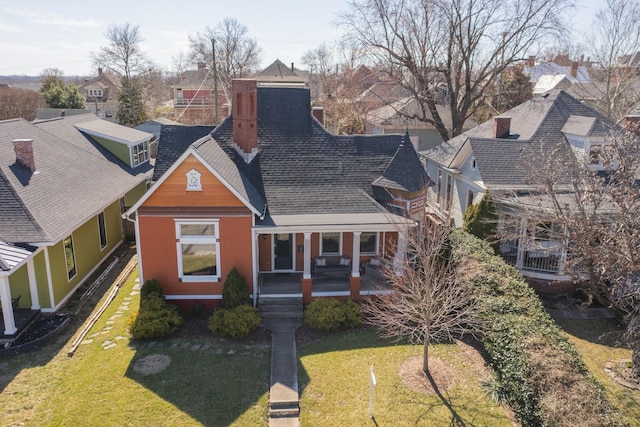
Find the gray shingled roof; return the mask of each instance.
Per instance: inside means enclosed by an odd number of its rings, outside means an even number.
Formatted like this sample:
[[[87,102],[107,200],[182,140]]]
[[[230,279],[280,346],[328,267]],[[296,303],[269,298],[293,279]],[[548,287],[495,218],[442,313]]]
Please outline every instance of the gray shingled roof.
[[[397,188],[414,188],[417,181],[430,182],[410,142],[401,149],[403,135],[369,135],[339,136],[328,133],[311,115],[309,90],[304,88],[258,87],[258,126],[259,154],[247,165],[234,148],[232,131],[233,119],[231,115],[214,129],[210,138],[203,138],[195,147],[212,166],[224,168],[226,176],[235,175],[234,189],[244,187],[251,200],[260,200],[250,193],[255,190],[268,204],[268,215],[261,224],[272,224],[285,218],[312,218],[317,215],[371,214],[380,219],[384,200],[376,199],[377,191],[374,182],[386,173],[387,184]],[[173,163],[182,153],[159,150],[158,161],[164,164]],[[188,136],[182,127],[173,129],[172,139],[187,142]],[[238,169],[233,173],[230,162],[220,158],[222,152],[215,147],[219,146]],[[159,148],[166,143],[164,127]],[[161,160],[162,154],[169,156]]]
[[[488,188],[503,189],[515,189],[528,187],[525,181],[527,173],[520,164],[544,160],[539,158],[526,161],[522,157],[533,150],[525,149],[534,144],[540,144],[540,149],[536,152],[549,152],[553,149],[569,150],[564,133],[587,136],[604,136],[615,124],[591,108],[581,103],[563,91],[552,91],[545,95],[534,98],[500,115],[511,118],[510,135],[504,138],[493,139],[493,120],[488,121],[473,129],[445,143],[440,147],[421,154],[448,167],[451,167],[456,155],[465,143],[470,143],[483,181]]]
[[[73,123],[85,116],[95,120],[93,114],[55,119],[34,124],[21,119],[0,121],[0,192],[3,202],[0,208],[0,239],[13,243],[30,243],[56,242],[67,236],[70,232],[150,176],[150,166],[148,162],[134,169],[130,168],[101,146],[74,128]],[[37,173],[33,173],[16,163],[12,139],[33,139],[33,149]]]

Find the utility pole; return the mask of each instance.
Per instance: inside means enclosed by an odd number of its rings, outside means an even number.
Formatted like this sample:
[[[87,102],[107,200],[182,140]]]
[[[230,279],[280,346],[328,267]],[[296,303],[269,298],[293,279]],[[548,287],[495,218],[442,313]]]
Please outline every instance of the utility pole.
[[[212,48],[212,64],[214,83],[214,125],[217,126],[219,122],[219,117],[218,94],[218,86],[217,69],[215,47],[215,38],[211,38]]]

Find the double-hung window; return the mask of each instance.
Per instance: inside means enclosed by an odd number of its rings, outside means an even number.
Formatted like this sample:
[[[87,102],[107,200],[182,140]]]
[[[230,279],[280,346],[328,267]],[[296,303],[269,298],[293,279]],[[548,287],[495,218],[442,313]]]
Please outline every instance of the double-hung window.
[[[362,232],[360,236],[360,254],[376,254],[378,245],[378,232]]]
[[[322,255],[341,255],[341,233],[322,233],[322,237],[321,242],[322,245],[321,250]]]
[[[135,167],[149,159],[148,141],[143,142],[138,144],[132,147],[133,153],[133,167]]]
[[[178,264],[178,275],[182,282],[198,282],[219,281],[220,277],[220,264],[219,223],[216,221],[186,221],[176,222],[176,233]]]

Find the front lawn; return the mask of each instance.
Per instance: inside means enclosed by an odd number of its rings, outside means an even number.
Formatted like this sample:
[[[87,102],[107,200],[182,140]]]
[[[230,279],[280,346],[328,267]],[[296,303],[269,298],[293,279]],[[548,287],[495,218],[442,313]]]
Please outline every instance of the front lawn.
[[[439,376],[437,370],[447,370],[450,387],[427,393],[419,384],[404,384],[400,373],[404,363],[413,357],[421,358],[422,346],[408,345],[396,345],[376,337],[375,331],[364,328],[326,337],[298,348],[299,358],[299,378],[301,389],[301,425],[318,426],[338,425],[343,426],[371,426],[375,425],[412,426],[418,425],[429,426],[467,425],[482,426],[509,426],[513,425],[503,408],[489,399],[479,383],[482,378],[486,379],[489,374],[478,360],[480,356],[469,353],[470,347],[454,344],[433,346],[429,354],[439,359],[445,364],[433,365],[434,377]],[[374,389],[373,412],[375,423],[369,416],[370,370],[373,365],[377,384]]]
[[[101,317],[72,358],[67,357],[71,329],[57,342],[28,354],[10,357],[0,361],[0,425],[52,426],[57,425],[143,426],[250,425],[266,425],[270,359],[270,346],[247,346],[215,338],[173,339],[147,342],[131,341],[126,329],[130,313],[139,304],[139,293],[132,291],[136,277],[135,273],[127,282],[111,305]],[[165,369],[157,373],[148,373],[153,366],[153,358],[145,359],[149,355],[159,355],[163,361],[171,361]]]

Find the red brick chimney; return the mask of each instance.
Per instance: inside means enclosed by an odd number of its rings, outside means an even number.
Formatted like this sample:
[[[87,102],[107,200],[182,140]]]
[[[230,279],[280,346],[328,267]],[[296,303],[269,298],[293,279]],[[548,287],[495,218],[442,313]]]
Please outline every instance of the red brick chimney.
[[[233,131],[233,137],[236,149],[244,158],[248,164],[258,153],[257,130],[257,84],[256,80],[244,79],[237,79],[232,81],[232,92],[233,96],[232,105]]]
[[[504,138],[509,136],[510,132],[510,126],[511,118],[507,117],[494,117],[493,138]]]
[[[636,135],[640,135],[640,116],[636,115],[630,115],[625,117],[625,129],[628,131],[632,132]]]
[[[530,55],[527,62],[527,66],[532,67],[536,66],[535,65],[536,60],[536,56],[534,55]]]
[[[574,61],[572,63],[571,61],[570,72],[571,76],[575,78],[577,77],[578,63],[579,62]]]
[[[33,139],[16,139],[12,141],[14,145],[14,150],[16,154],[16,163],[28,169],[32,172],[36,171],[34,156],[33,151]]]
[[[323,107],[318,106],[314,106],[313,108],[312,106],[312,114],[314,118],[316,118],[324,127],[324,112]]]

